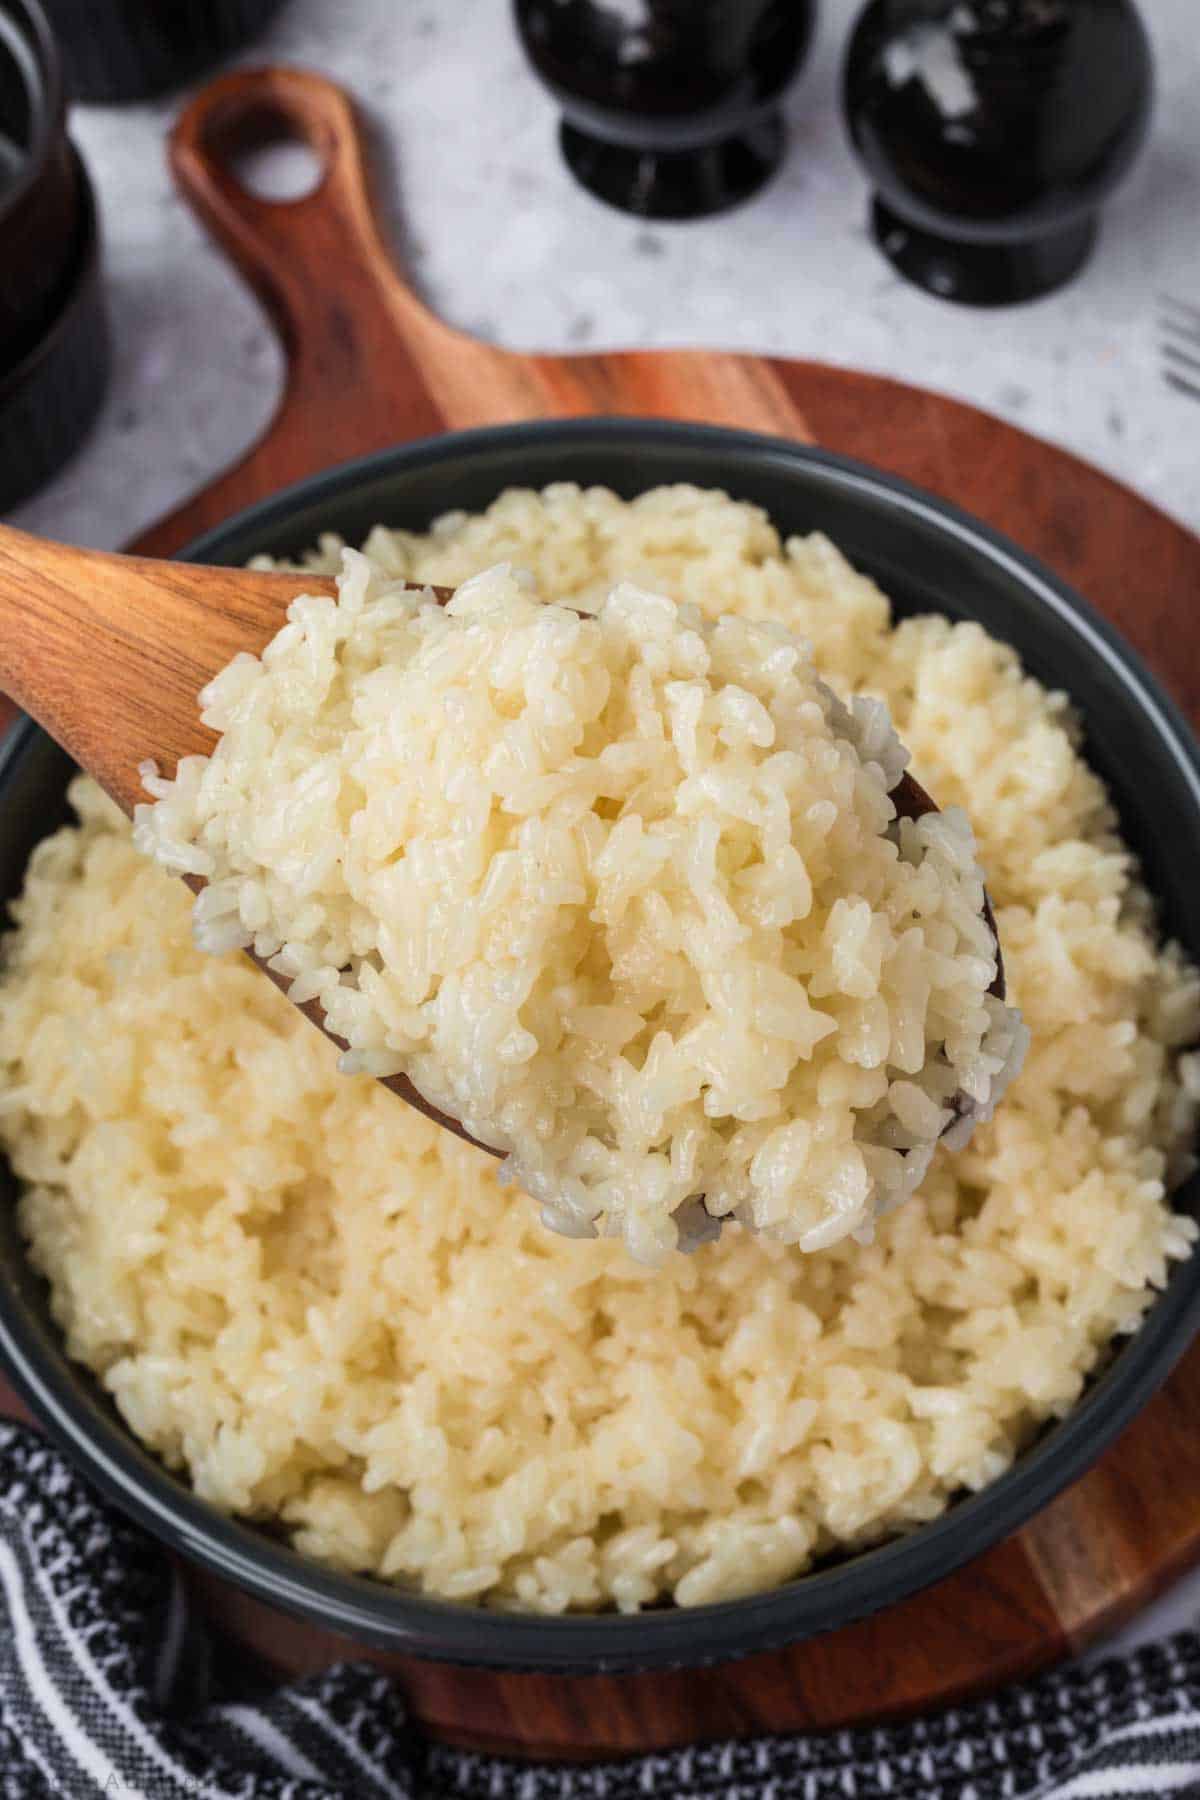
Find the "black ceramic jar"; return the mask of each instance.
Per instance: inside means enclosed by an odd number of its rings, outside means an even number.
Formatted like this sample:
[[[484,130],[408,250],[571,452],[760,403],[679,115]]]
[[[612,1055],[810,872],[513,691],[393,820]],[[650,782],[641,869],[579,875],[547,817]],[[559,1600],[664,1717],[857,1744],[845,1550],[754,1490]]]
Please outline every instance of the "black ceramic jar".
[[[0,514],[19,503],[45,484],[82,444],[96,417],[107,389],[111,351],[102,278],[99,222],[94,193],[82,163],[75,163],[82,208],[74,254],[47,324],[15,361],[0,367]]]
[[[777,102],[807,55],[815,20],[816,0],[515,0],[516,25],[532,64],[563,110],[559,144],[570,169],[589,191],[617,207],[648,218],[685,219],[715,213],[750,197],[776,168],[785,147],[785,130]]]
[[[38,0],[0,0],[0,512],[20,502],[52,475],[81,442],[96,415],[105,390],[109,364],[109,344],[101,279],[99,217],[88,174],[68,137],[61,70],[55,42]]]
[[[874,189],[872,228],[881,250],[905,277],[941,297],[984,306],[1030,299],[1060,286],[1079,270],[1093,246],[1100,206],[1123,177],[1144,139],[1152,108],[1152,59],[1147,37],[1133,0],[871,0],[851,37],[845,68],[844,101],[851,136]]]
[[[0,368],[13,361],[43,328],[74,252],[83,208],[73,152],[67,136],[63,87],[55,47],[44,16],[31,0],[0,0]]]
[[[126,102],[153,96],[185,83],[250,41],[280,8],[284,0],[43,0],[61,46],[72,97],[97,102]]]

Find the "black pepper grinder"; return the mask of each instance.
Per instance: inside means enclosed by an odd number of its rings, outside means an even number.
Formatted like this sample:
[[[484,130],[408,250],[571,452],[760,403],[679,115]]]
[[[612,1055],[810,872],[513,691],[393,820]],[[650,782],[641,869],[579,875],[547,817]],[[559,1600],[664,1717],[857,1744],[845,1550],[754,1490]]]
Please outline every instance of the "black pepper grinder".
[[[977,306],[1034,299],[1073,278],[1094,246],[1100,206],[1126,173],[1146,135],[1152,104],[1153,62],[1144,26],[1131,0],[872,0],[861,15],[848,47],[843,99],[852,140],[874,187],[872,230],[882,252],[907,279],[939,296]]]
[[[641,217],[679,220],[711,215],[750,197],[779,165],[786,134],[777,102],[807,55],[815,22],[816,0],[514,0],[518,33],[534,67],[563,109],[559,143],[568,166],[590,193]]]

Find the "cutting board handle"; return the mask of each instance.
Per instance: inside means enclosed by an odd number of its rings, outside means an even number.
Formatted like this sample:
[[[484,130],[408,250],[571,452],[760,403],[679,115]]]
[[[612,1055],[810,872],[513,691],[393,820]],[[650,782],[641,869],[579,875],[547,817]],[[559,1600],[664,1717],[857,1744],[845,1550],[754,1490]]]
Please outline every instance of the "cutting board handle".
[[[296,68],[272,67],[234,71],[203,87],[180,116],[170,137],[169,156],[176,183],[216,240],[238,266],[270,312],[291,354],[310,365],[304,372],[311,379],[319,378],[322,359],[314,355],[348,287],[360,293],[378,287],[391,306],[405,305],[421,329],[443,328],[398,276],[377,222],[364,130],[353,99],[345,90],[314,72]],[[310,192],[293,199],[268,199],[248,189],[237,171],[237,157],[264,144],[292,140],[309,146],[320,164],[320,175]]]
[[[260,441],[206,493],[204,519],[186,505],[154,528],[146,541],[154,553],[170,553],[223,510],[230,512],[316,470],[390,443],[443,430],[445,418],[430,386],[430,372],[462,359],[503,360],[503,353],[468,341],[433,315],[398,273],[386,243],[373,191],[368,143],[355,103],[344,89],[312,71],[282,66],[232,71],[204,87],[188,104],[170,136],[170,163],[180,191],[259,296],[281,337],[286,359],[285,385],[277,412]],[[238,171],[238,157],[259,146],[290,140],[309,146],[321,165],[315,187],[296,199],[270,199],[249,190]]]

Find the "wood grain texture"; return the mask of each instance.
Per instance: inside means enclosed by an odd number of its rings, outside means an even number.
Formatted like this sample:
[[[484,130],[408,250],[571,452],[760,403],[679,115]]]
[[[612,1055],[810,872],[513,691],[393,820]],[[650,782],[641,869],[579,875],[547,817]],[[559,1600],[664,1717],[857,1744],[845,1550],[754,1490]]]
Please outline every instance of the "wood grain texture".
[[[200,721],[197,700],[201,688],[240,651],[259,652],[277,631],[290,600],[300,591],[296,576],[245,570],[230,570],[74,548],[0,526],[0,684],[92,775],[128,815],[145,796],[138,765],[151,758],[168,774],[184,756],[209,753],[216,735]],[[306,590],[335,594],[333,579],[305,579]]]
[[[809,363],[695,351],[557,357],[512,355],[468,339],[436,319],[396,274],[376,222],[362,137],[349,98],[316,76],[286,69],[230,74],[203,90],[179,122],[171,150],[178,184],[264,301],[288,350],[288,382],[273,424],[238,464],[141,539],[137,549],[165,554],[241,507],[331,462],[445,427],[596,411],[683,417],[777,432],[867,460],[945,496],[1012,536],[1091,598],[1137,646],[1195,719],[1200,717],[1200,542],[1146,502],[1088,466],[970,407],[886,379]],[[1161,1393],[1092,1471],[1015,1536],[925,1594],[822,1639],[715,1669],[589,1679],[464,1671],[381,1656],[401,1676],[417,1716],[448,1738],[519,1754],[596,1756],[760,1731],[840,1727],[952,1702],[1042,1668],[1118,1625],[1200,1555],[1200,1349],[1193,1350]],[[292,1621],[221,1585],[193,1575],[203,1603],[223,1627],[283,1669],[310,1670],[362,1649]],[[303,200],[279,205],[248,198],[225,166],[230,150],[283,121],[317,148],[327,171],[319,189]]]

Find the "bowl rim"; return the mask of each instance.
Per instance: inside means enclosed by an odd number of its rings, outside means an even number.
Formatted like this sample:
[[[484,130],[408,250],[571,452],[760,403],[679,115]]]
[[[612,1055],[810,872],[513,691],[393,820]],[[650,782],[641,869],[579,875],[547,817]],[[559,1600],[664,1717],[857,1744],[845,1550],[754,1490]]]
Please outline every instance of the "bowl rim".
[[[502,1612],[403,1590],[368,1577],[334,1571],[210,1506],[152,1456],[83,1386],[88,1377],[63,1351],[44,1356],[45,1330],[24,1307],[0,1307],[0,1364],[53,1439],[109,1499],[170,1546],[267,1603],[364,1643],[432,1660],[514,1670],[591,1674],[700,1665],[769,1649],[848,1624],[945,1577],[1019,1528],[1098,1458],[1164,1381],[1200,1326],[1200,1256],[1179,1264],[1138,1328],[1065,1418],[1053,1425],[1000,1476],[920,1527],[760,1593],[690,1608],[556,1616]],[[186,560],[213,562],[231,531],[265,533],[302,509],[344,498],[371,478],[527,444],[544,450],[563,443],[610,448],[626,440],[719,450],[732,467],[748,458],[756,468],[799,461],[831,483],[904,513],[981,553],[1056,614],[1127,691],[1179,768],[1200,821],[1200,748],[1183,713],[1134,651],[1091,605],[1011,540],[947,501],[863,462],[790,440],[717,426],[607,415],[486,427],[391,445],[294,483],[194,538],[179,554]],[[17,764],[44,734],[25,719],[0,744],[0,800]]]

